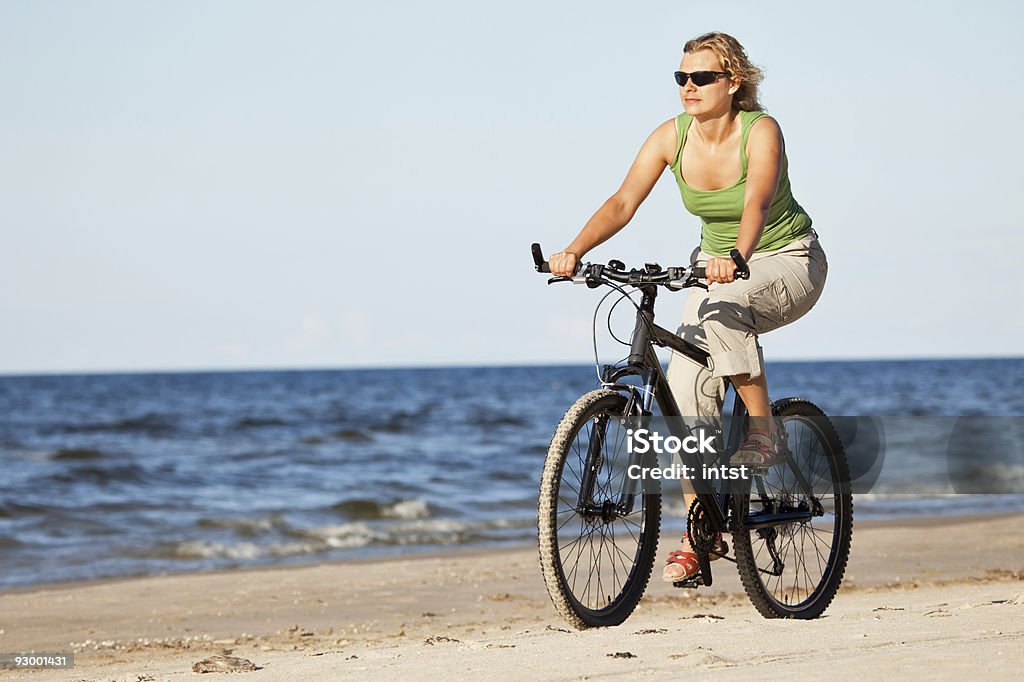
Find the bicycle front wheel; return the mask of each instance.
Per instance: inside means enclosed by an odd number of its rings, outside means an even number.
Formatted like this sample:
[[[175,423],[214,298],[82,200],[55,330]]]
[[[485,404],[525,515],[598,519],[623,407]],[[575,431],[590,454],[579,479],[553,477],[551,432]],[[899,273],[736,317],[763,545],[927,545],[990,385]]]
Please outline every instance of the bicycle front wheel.
[[[560,422],[549,446],[541,481],[538,510],[539,551],[544,580],[554,606],[568,622],[579,629],[621,624],[632,613],[647,587],[654,562],[660,522],[660,494],[648,486],[647,492],[638,489],[628,509],[621,505],[627,467],[626,396],[604,388],[585,394],[569,409]]]
[[[787,399],[777,403],[776,408],[786,428],[791,455],[790,463],[770,469],[766,476],[754,478],[750,495],[734,495],[736,510],[741,523],[733,536],[737,564],[744,589],[758,611],[766,618],[812,619],[821,615],[837,593],[845,571],[852,537],[853,496],[845,491],[850,479],[843,446],[832,425],[821,410],[807,400]],[[743,519],[751,521],[761,515],[808,511],[812,513],[810,520],[765,527],[743,528]],[[799,470],[806,483],[799,482],[795,469]]]

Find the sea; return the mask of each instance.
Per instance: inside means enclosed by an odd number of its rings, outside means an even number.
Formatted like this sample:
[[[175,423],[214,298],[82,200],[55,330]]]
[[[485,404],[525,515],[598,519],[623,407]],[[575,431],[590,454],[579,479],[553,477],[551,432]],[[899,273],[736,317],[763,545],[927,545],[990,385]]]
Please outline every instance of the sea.
[[[555,425],[577,396],[598,386],[593,365],[0,376],[0,587],[248,566],[310,563],[471,547],[525,546],[535,542],[537,489],[545,453]],[[773,362],[768,365],[772,397],[806,396],[832,415],[1024,416],[1024,358],[897,361]],[[857,495],[855,520],[1024,511],[1024,494],[888,494]],[[894,476],[914,477],[913,465],[890,457],[885,464]]]

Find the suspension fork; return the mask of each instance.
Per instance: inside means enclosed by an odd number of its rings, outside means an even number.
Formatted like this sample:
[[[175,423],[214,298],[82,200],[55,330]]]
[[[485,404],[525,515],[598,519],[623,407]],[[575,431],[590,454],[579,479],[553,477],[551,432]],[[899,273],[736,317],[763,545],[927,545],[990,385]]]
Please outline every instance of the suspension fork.
[[[593,492],[597,474],[603,464],[604,443],[609,415],[602,415],[594,420],[589,440],[587,456],[585,462],[576,510],[583,516],[594,513],[600,513],[600,508],[594,510],[593,497]]]
[[[608,415],[603,415],[594,420],[577,503],[577,511],[584,515],[597,514],[608,517],[612,515],[625,515],[631,513],[637,491],[638,481],[629,477],[627,473],[632,465],[642,463],[642,455],[630,451],[622,475],[621,489],[614,503],[607,499],[599,504],[594,500],[593,496],[599,472],[604,464],[607,442]],[[626,418],[637,416],[636,428],[647,428],[651,417],[650,405],[653,398],[653,373],[645,371],[643,394],[638,396],[639,389],[629,385],[629,397],[622,419],[622,425],[625,426]]]
[[[628,475],[633,466],[642,466],[646,462],[650,462],[650,455],[630,451],[624,472],[620,495],[616,503],[616,510],[619,514],[624,516],[632,513],[638,489],[641,485],[641,481]],[[653,415],[652,408],[655,392],[655,386],[656,374],[653,369],[645,369],[642,374],[643,386],[643,392],[640,398],[638,409],[637,429],[647,429]],[[627,415],[633,414],[629,409],[637,397],[634,389],[631,396],[630,403],[627,407]]]

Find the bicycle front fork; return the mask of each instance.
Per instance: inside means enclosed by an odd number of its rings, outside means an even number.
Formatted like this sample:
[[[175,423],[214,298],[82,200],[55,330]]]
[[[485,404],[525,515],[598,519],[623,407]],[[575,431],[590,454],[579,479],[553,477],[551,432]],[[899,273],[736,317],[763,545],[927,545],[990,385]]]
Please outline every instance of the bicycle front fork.
[[[603,415],[596,419],[592,430],[576,510],[584,517],[600,517],[606,523],[632,513],[640,485],[640,479],[629,475],[647,462],[645,455],[633,451],[629,444],[629,435],[626,436],[626,455],[621,471],[608,472],[609,480],[606,499],[600,501],[594,500],[594,493],[601,470],[606,466],[618,469],[617,463],[623,460],[617,451],[607,452],[607,446],[618,449],[618,442],[609,443],[607,438],[610,416]],[[638,398],[636,389],[631,390],[626,409],[620,418],[620,426],[624,429],[631,428],[642,429],[648,426],[651,418],[650,405],[653,398],[653,392],[650,377],[647,381],[643,395]],[[614,497],[612,487],[619,476],[621,481]],[[636,413],[636,421],[632,424],[632,417]]]

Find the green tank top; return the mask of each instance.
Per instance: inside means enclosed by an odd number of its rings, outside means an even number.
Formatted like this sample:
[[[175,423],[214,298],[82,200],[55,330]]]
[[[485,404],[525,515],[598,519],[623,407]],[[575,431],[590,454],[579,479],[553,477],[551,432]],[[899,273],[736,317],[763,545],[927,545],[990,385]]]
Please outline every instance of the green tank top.
[[[680,161],[687,131],[693,119],[690,115],[683,113],[676,117],[677,149],[671,168],[680,190],[685,209],[700,218],[702,226],[701,249],[711,255],[726,256],[736,245],[745,195],[748,161],[745,149],[752,124],[766,113],[740,111],[742,134],[740,147],[741,172],[738,180],[727,188],[711,191],[700,191],[687,186],[682,177]],[[788,174],[788,161],[784,152],[779,185],[770,207],[766,225],[754,252],[772,251],[783,247],[811,233],[812,219],[793,197]]]

